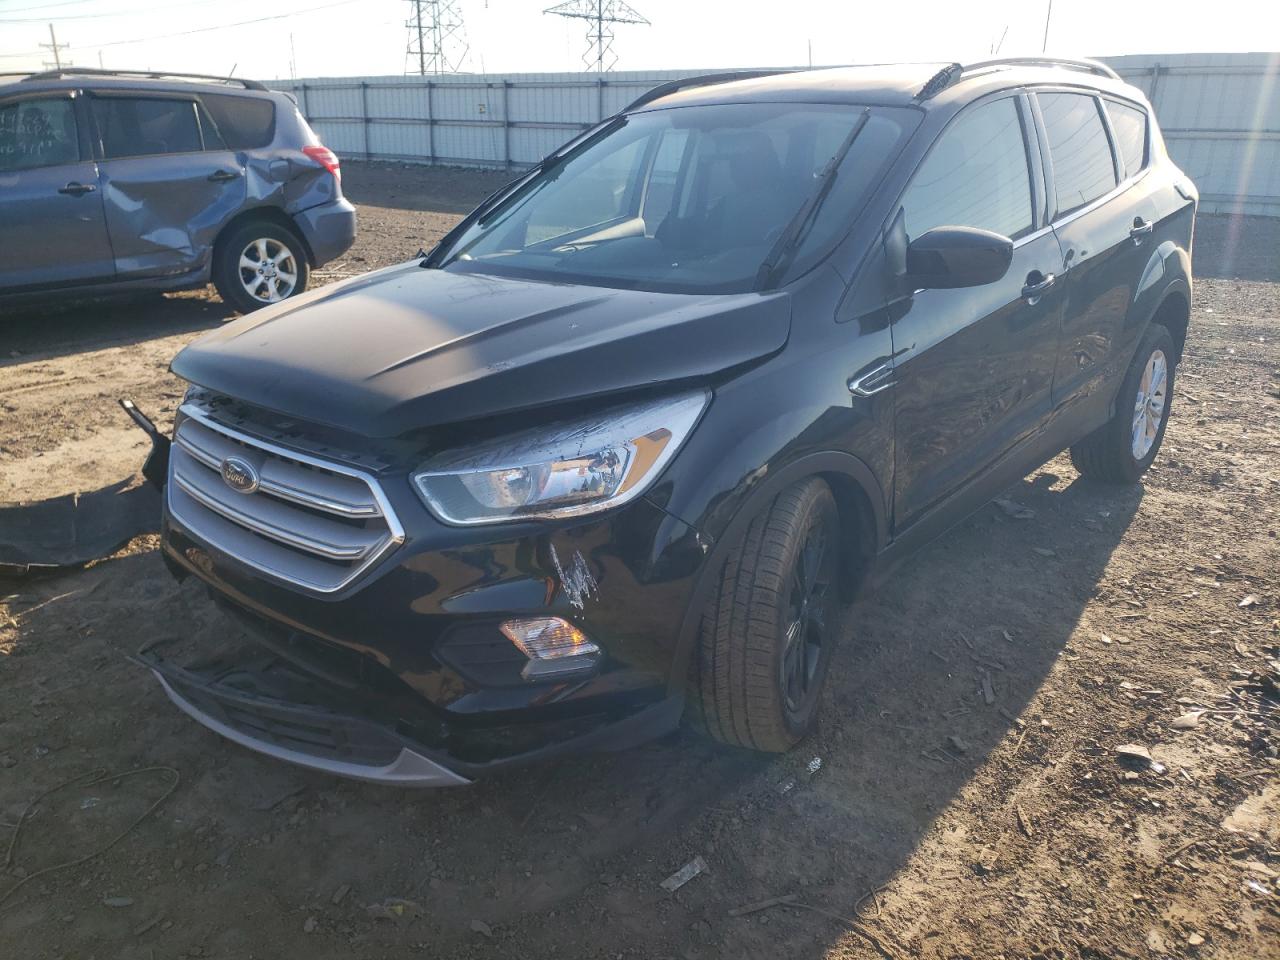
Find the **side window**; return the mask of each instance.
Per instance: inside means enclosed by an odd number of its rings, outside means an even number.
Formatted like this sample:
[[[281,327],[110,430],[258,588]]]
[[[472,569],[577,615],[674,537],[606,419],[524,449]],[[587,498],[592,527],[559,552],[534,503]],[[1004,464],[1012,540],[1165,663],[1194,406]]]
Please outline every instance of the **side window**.
[[[73,101],[68,98],[50,98],[22,101],[0,106],[0,173],[32,168],[75,163],[79,162],[79,148]]]
[[[645,192],[642,214],[645,223],[647,235],[652,236],[673,208],[677,183],[689,141],[689,130],[671,129],[663,133],[650,170]]]
[[[269,100],[225,94],[202,94],[201,98],[205,107],[212,116],[227,146],[234,150],[258,149],[269,145],[274,138],[275,126],[275,105]]]
[[[970,109],[959,116],[936,143],[917,172],[903,199],[907,235],[913,239],[933,228],[946,225],[982,228],[1013,238],[1028,233],[1033,225],[1031,184],[1024,135],[1015,98],[1004,98]]]
[[[194,101],[173,99],[135,99],[119,97],[106,97],[93,100],[93,107],[106,160],[151,155],[197,152],[203,148]]]
[[[1147,113],[1141,109],[1112,101],[1105,102],[1115,137],[1117,147],[1124,164],[1126,176],[1133,176],[1145,167],[1147,162]]]
[[[1038,98],[1048,139],[1059,216],[1081,207],[1111,190],[1116,184],[1112,153],[1096,100],[1085,94],[1061,93],[1039,93]]]

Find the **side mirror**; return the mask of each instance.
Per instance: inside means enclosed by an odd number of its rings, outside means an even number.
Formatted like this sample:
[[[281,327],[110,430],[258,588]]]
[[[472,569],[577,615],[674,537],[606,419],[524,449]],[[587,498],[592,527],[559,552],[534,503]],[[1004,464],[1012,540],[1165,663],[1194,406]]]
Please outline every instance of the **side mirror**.
[[[906,269],[908,284],[915,289],[942,289],[978,286],[994,282],[1006,275],[1012,260],[1013,242],[1009,238],[991,231],[971,227],[943,226],[932,229],[909,243],[906,252]]]

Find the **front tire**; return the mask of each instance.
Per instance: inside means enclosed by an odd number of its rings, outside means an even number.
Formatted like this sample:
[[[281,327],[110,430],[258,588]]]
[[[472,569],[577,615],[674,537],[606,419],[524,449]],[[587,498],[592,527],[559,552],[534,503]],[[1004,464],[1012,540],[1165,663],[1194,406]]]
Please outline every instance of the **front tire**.
[[[743,539],[727,558],[717,589],[704,613],[694,660],[690,702],[697,722],[716,740],[761,751],[782,752],[792,747],[812,730],[838,629],[839,522],[834,496],[825,482],[813,477],[784,490],[765,511],[753,519]]]
[[[222,300],[240,313],[247,313],[299,294],[306,289],[310,270],[304,244],[294,232],[279,224],[263,220],[255,220],[241,225],[219,241],[215,249],[212,278]]]
[[[1121,484],[1135,484],[1153,463],[1163,440],[1173,397],[1176,349],[1169,331],[1162,325],[1152,324],[1142,339],[1120,388],[1113,418],[1092,434],[1070,448],[1072,463],[1083,477],[1103,482]]]

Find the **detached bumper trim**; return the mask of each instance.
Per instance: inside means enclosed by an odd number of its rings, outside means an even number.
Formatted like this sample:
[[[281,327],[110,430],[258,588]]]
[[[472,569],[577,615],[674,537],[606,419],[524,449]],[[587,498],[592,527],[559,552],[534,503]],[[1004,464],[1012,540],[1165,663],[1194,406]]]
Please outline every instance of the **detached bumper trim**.
[[[279,760],[314,770],[351,779],[402,787],[439,787],[467,785],[471,782],[430,759],[404,746],[391,763],[378,767],[315,756],[255,739],[205,713],[177,692],[161,672],[151,669],[172,702],[187,715],[214,732],[240,745]]]

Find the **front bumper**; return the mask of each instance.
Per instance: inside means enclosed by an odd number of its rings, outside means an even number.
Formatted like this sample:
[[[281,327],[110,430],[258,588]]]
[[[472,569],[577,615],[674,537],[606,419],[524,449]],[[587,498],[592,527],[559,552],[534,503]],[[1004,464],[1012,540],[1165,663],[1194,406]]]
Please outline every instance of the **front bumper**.
[[[303,234],[312,254],[314,266],[320,266],[333,260],[348,250],[354,242],[357,228],[357,215],[354,207],[346,198],[341,197],[336,200],[293,214],[293,219]]]
[[[608,515],[556,527],[528,524],[515,528],[450,528],[435,522],[404,483],[385,481],[384,488],[406,528],[405,543],[335,595],[317,595],[280,583],[198,538],[166,509],[161,532],[165,559],[179,576],[193,574],[208,584],[216,600],[243,622],[256,645],[281,656],[316,684],[306,703],[289,696],[246,694],[204,674],[149,657],[143,659],[178,706],[210,729],[270,756],[339,775],[393,784],[429,786],[463,783],[497,768],[567,752],[625,747],[675,729],[682,709],[683,682],[675,667],[680,624],[705,554],[694,530],[644,498]],[[497,631],[505,618],[552,614],[572,621],[604,651],[598,666],[589,674],[529,683],[520,676],[526,658]],[[577,595],[564,572],[571,562],[585,565],[597,585],[591,596]],[[328,731],[320,743],[277,733],[281,723]],[[333,750],[323,744],[372,742],[380,745],[372,756]]]

